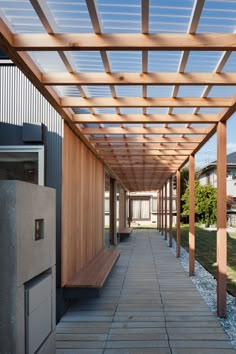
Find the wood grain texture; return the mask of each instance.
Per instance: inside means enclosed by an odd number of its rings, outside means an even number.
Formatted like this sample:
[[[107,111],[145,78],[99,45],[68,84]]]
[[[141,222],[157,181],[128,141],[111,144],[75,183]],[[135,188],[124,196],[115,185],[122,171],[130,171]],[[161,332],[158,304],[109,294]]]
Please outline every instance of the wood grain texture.
[[[103,165],[93,154],[77,137],[65,123],[64,130],[63,157],[62,207],[62,286],[63,286],[86,264],[103,248],[104,216],[104,169]]]
[[[66,287],[83,288],[101,288],[104,284],[109,274],[116,262],[120,255],[120,250],[116,248],[107,248],[102,250],[88,263],[77,273],[66,283]]]

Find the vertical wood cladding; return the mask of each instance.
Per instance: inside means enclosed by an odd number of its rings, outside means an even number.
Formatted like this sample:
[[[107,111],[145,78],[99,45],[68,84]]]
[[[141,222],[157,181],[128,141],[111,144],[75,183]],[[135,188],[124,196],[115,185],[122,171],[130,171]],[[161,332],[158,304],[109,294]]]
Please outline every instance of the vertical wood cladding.
[[[104,239],[104,166],[84,144],[79,139],[65,123],[64,130],[63,157],[62,195],[62,286],[64,286],[70,278],[95,256],[103,247]]]

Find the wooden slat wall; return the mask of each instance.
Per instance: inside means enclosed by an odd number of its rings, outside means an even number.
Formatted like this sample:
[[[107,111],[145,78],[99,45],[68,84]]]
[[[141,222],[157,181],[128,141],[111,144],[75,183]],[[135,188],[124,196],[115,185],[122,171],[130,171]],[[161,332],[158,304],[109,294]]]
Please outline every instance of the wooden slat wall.
[[[103,248],[104,220],[104,166],[84,144],[79,139],[65,123],[64,131],[63,154],[63,169],[62,192],[62,247],[61,251],[62,263],[62,286],[64,286],[71,277],[77,272]]]

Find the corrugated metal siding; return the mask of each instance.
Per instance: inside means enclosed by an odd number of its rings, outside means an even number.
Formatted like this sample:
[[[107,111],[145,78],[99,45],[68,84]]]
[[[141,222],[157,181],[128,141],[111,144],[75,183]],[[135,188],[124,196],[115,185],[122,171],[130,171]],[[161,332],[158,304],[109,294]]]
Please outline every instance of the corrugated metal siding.
[[[62,149],[63,127],[63,122],[60,116],[55,110],[31,83],[21,72],[16,66],[0,66],[0,145],[19,145],[23,144],[22,137],[22,128],[23,122],[33,123],[37,122],[44,123],[46,127],[46,139],[45,139],[47,155],[46,162],[46,185],[57,189],[57,263],[60,265],[61,205],[61,192],[62,170]],[[60,272],[57,272],[60,278]],[[58,284],[60,283],[60,279],[58,279]]]

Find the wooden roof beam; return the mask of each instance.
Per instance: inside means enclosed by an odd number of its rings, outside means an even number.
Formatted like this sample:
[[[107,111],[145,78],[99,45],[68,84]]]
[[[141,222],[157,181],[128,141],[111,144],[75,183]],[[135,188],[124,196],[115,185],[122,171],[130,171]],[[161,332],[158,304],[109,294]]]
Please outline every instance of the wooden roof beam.
[[[178,150],[180,149],[191,150],[195,149],[197,146],[197,144],[188,144],[190,143],[184,144],[159,144],[159,145],[150,143],[152,144],[140,145],[106,145],[108,146],[100,145],[95,145],[96,150],[99,151],[103,151],[110,150],[114,151],[121,150],[174,150],[172,149]]]
[[[95,86],[104,85],[176,85],[186,85],[190,86],[203,85],[222,85],[227,86],[236,84],[236,73],[225,72],[223,73],[202,73],[194,72],[182,73],[160,72],[136,73],[127,73],[121,72],[103,73],[95,72],[97,73],[85,72],[76,73],[56,72],[50,73],[42,73],[41,82],[45,85],[59,85],[63,86],[70,85],[83,85],[87,86],[91,85]]]
[[[184,128],[175,128],[171,127],[167,128],[111,128],[83,128],[82,131],[84,135],[102,135],[106,134],[109,135],[130,134],[146,134],[144,135],[151,134],[199,134],[201,135],[208,134],[211,128],[211,126],[207,128],[198,128],[194,127]]]
[[[107,124],[108,123],[121,123],[119,124],[128,123],[139,123],[143,124],[158,123],[164,124],[163,123],[181,124],[186,123],[214,123],[218,122],[218,116],[215,114],[195,114],[197,115],[191,114],[153,114],[74,114],[72,119],[75,124],[79,123],[83,124],[96,123],[98,124],[103,123]]]
[[[143,143],[198,143],[202,141],[202,137],[198,136],[192,136],[188,135],[190,136],[180,137],[176,136],[172,137],[173,136],[167,136],[163,138],[158,136],[156,137],[148,137],[150,136],[144,137],[140,136],[132,137],[122,137],[118,138],[116,137],[112,138],[102,137],[95,137],[97,138],[90,137],[89,139],[90,143],[136,143],[134,142]]]
[[[110,156],[111,157],[117,157],[118,155],[123,156],[130,156],[131,158],[134,156],[167,156],[165,155],[173,156],[177,155],[178,156],[186,156],[190,155],[190,152],[185,150],[177,150],[179,151],[172,150],[162,151],[156,150],[152,151],[138,152],[140,153],[135,152],[100,152],[100,155],[105,157],[106,158]],[[143,161],[141,160],[140,160],[141,162]]]
[[[225,33],[209,33],[187,34],[126,34],[122,33],[118,34],[102,33],[104,34],[84,33],[58,33],[56,34],[13,34],[12,39],[10,43],[15,50],[20,51],[73,51],[77,50],[92,51],[97,51],[106,50],[113,51],[117,50],[120,51],[159,50],[172,50],[176,51],[181,50],[221,51],[236,51],[236,35]]]
[[[102,107],[106,108],[127,107],[148,107],[181,107],[185,108],[194,107],[230,107],[232,104],[232,98],[193,98],[189,97],[185,98],[164,98],[160,97],[150,98],[128,97],[117,98],[105,97],[82,98],[70,97],[62,97],[60,101],[62,107],[79,108]]]

